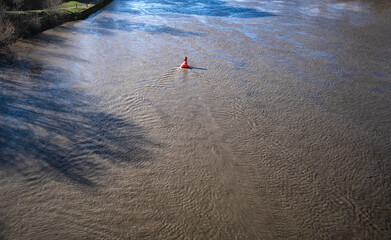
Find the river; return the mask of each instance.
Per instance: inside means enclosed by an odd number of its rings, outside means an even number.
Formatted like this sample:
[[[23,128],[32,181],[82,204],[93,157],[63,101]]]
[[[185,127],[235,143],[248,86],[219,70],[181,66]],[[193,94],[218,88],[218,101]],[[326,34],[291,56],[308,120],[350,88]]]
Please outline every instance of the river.
[[[0,60],[0,239],[313,239],[388,239],[391,234],[391,4],[387,1],[319,1],[301,0],[279,1],[235,0],[165,0],[143,1],[115,0],[106,7],[83,21],[70,22],[9,46],[9,56]],[[177,68],[187,55],[190,69]]]

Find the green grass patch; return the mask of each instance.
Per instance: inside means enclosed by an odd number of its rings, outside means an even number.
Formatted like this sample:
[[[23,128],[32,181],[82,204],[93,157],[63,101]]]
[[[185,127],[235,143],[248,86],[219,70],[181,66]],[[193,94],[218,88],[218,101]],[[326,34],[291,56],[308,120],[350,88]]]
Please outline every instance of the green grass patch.
[[[79,8],[74,8],[64,9],[58,10],[58,12],[63,13],[69,13],[73,14],[75,13],[79,13],[85,10],[87,8],[85,7],[77,7]]]
[[[50,9],[40,10],[20,11],[8,11],[6,12],[8,16],[12,17],[16,17],[20,16],[20,17],[32,15],[33,17],[36,13],[37,14],[41,16],[41,14],[51,14],[55,13],[62,14],[75,14],[80,13],[87,9],[88,8],[93,6],[94,5],[89,5],[87,8],[84,4],[84,6],[62,9]]]
[[[67,8],[76,7],[76,5],[79,7],[83,5],[84,7],[85,5],[85,4],[90,2],[91,1],[83,0],[79,0],[77,1],[69,1],[57,6],[56,8]]]
[[[12,14],[19,15],[29,15],[31,13],[41,13],[47,11],[45,10],[30,10],[28,11],[6,11],[6,13],[12,15]]]

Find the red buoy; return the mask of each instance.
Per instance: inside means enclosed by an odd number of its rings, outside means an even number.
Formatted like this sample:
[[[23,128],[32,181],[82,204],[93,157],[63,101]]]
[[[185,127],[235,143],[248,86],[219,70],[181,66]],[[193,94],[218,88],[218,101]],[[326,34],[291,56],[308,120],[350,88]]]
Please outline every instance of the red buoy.
[[[187,56],[185,56],[184,63],[179,67],[184,68],[190,68],[190,67],[187,63]]]

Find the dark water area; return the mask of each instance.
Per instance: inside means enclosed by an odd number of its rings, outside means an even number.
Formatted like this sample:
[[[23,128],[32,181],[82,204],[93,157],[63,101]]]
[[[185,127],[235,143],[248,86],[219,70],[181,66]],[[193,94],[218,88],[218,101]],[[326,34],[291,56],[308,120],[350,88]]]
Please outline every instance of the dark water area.
[[[387,1],[345,1],[341,0],[317,1],[193,0],[179,1],[165,0],[146,1],[115,0],[99,12],[82,21],[70,22],[9,46],[0,56],[0,239],[389,239],[391,235],[391,25],[391,4]],[[189,57],[190,69],[179,69],[185,55]]]

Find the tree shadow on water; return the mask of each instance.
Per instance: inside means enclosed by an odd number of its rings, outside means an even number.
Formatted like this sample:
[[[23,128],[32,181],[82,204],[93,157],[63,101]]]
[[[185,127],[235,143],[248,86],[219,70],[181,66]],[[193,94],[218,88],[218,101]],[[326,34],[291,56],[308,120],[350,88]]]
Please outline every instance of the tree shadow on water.
[[[105,17],[100,17],[95,19],[93,23],[97,28],[110,29],[120,30],[125,31],[142,31],[147,32],[153,34],[169,34],[175,36],[184,36],[182,37],[191,36],[203,36],[203,33],[188,31],[183,30],[162,25],[149,24],[145,23],[136,22],[132,22],[125,19],[117,19]]]
[[[112,30],[128,31],[126,32],[141,31],[146,32],[152,34],[167,34],[175,36],[187,37],[192,36],[203,36],[206,34],[198,32],[188,31],[170,27],[165,25],[143,23],[137,22],[133,22],[126,19],[122,19],[105,17],[101,17],[94,18],[88,26],[76,26],[72,23],[68,23],[57,27],[51,30],[57,33],[79,34],[101,36],[110,36],[116,33]],[[55,37],[45,37],[50,40],[48,41],[55,42]],[[39,45],[39,38],[38,41],[34,41],[34,44]],[[41,33],[42,36],[46,33]],[[65,45],[61,42],[60,44]]]
[[[107,173],[106,169],[107,163],[113,164],[122,162],[135,164],[152,159],[149,149],[159,146],[147,139],[142,128],[136,125],[132,120],[103,111],[96,106],[98,99],[68,85],[63,86],[65,81],[62,76],[77,77],[63,70],[39,66],[42,71],[32,72],[28,70],[36,68],[36,64],[24,59],[14,59],[11,64],[0,61],[0,167],[9,171],[14,171],[33,181],[43,175],[48,176],[59,181],[69,181],[83,186],[94,187],[103,175]]]

